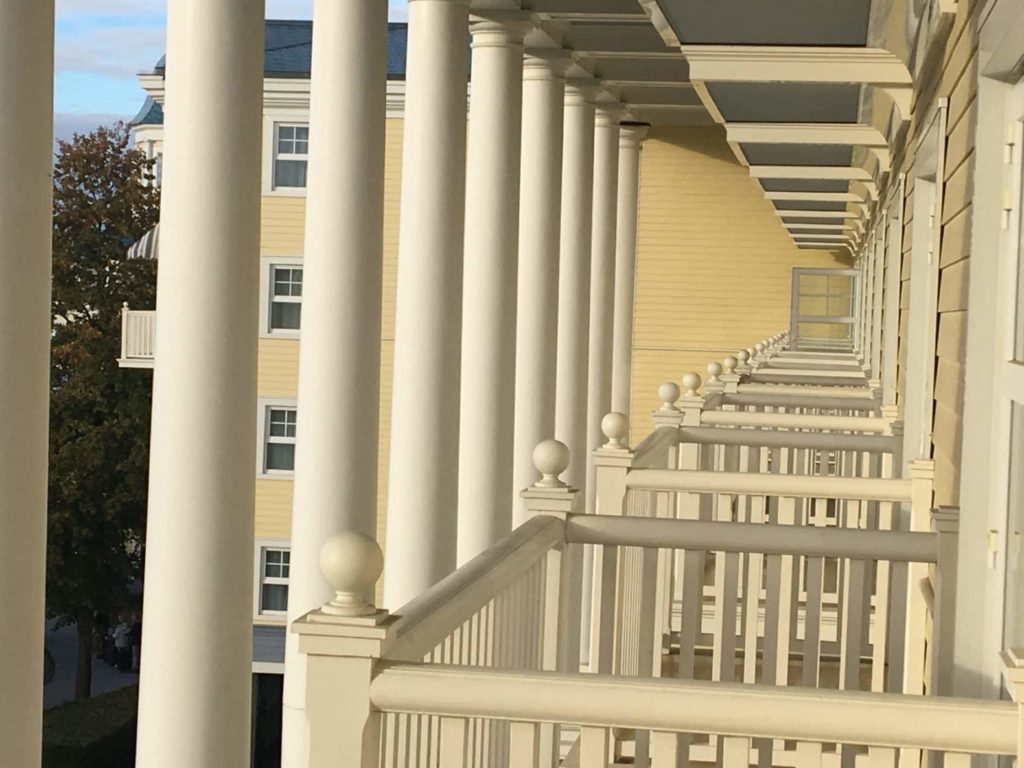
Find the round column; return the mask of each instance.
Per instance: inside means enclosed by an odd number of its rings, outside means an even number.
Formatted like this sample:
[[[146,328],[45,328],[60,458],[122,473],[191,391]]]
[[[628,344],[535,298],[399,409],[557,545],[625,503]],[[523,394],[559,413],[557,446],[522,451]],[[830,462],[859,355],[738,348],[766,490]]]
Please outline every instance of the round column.
[[[637,226],[641,144],[649,128],[646,124],[624,124],[620,126],[618,168],[617,215],[615,262],[611,406],[612,411],[630,415],[630,405],[633,319],[637,239]]]
[[[593,208],[595,112],[593,101],[597,88],[595,81],[568,79],[566,85],[564,108],[561,226],[559,270],[555,438],[568,446],[571,460],[564,479],[572,486],[584,488],[588,458],[587,425],[588,345],[590,309],[590,274]]]
[[[394,611],[451,572],[456,565],[460,351],[466,157],[468,0],[410,0],[395,333],[394,376],[388,503],[384,600],[387,608]]]
[[[236,766],[249,764],[252,672],[254,469],[256,462],[256,372],[260,231],[262,100],[264,27],[263,4],[246,0],[170,0],[168,16],[165,153],[161,214],[161,257],[157,296],[157,356],[154,379],[144,610],[145,640],[142,649],[137,758],[139,768]]]
[[[601,420],[611,409],[612,331],[616,244],[619,125],[620,111],[618,106],[599,105],[596,112],[594,150],[594,184],[589,335],[587,428],[588,488],[593,488],[593,469],[589,459],[590,452],[602,443]],[[594,493],[586,496],[587,512],[594,512]]]
[[[525,521],[525,510],[518,493],[537,479],[531,456],[537,445],[554,434],[558,282],[564,82],[562,78],[564,59],[555,57],[528,56],[524,62],[519,263],[516,338],[513,480],[513,528]]]
[[[465,236],[461,396],[460,408],[458,564],[463,564],[511,532],[512,457],[513,453],[516,284],[518,240],[523,58],[523,25],[485,21],[472,25],[472,78],[467,157],[467,210]]]
[[[52,220],[54,0],[0,0],[0,100],[9,107],[0,114],[0,264],[10,279],[0,281],[0,386],[0,551],[0,649],[0,742],[4,765],[39,767],[41,754],[47,495],[51,248]]]
[[[384,173],[384,148],[387,35],[387,3],[383,0],[317,0],[314,11],[310,117],[310,155],[306,210],[303,311],[299,367],[297,444],[293,502],[288,616],[290,622],[329,601],[335,594],[319,572],[318,557],[325,542],[339,532],[357,532],[374,538],[376,529]],[[284,768],[306,766],[305,659],[298,653],[298,637],[290,632],[286,638],[282,764]]]

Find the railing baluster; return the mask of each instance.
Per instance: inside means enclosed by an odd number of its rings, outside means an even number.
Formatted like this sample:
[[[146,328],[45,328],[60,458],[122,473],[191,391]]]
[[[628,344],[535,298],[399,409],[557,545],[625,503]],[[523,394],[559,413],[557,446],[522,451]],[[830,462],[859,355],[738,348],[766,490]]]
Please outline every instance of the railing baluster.
[[[467,745],[466,738],[467,731],[465,718],[443,717],[440,720],[440,758],[439,762],[440,768],[466,768],[466,749]]]
[[[581,727],[580,732],[579,768],[607,768],[609,763],[609,729],[597,727]]]
[[[819,668],[822,615],[823,557],[808,557],[806,561],[806,601],[805,608],[802,679],[801,685],[814,688],[818,687],[820,676]]]
[[[821,768],[822,762],[822,744],[815,742],[798,742],[796,749],[796,768]]]
[[[540,765],[539,760],[539,754],[538,725],[533,723],[512,722],[510,729],[509,768],[536,768]]]

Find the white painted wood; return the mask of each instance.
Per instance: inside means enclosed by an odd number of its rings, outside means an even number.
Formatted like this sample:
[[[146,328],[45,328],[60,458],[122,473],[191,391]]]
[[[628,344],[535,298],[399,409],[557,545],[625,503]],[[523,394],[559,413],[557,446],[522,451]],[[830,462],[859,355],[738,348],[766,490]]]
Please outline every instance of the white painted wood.
[[[609,763],[609,733],[607,728],[599,727],[582,727],[580,737],[579,768],[607,768]]]
[[[511,20],[506,23],[483,21],[472,25],[472,83],[467,145],[466,202],[460,410],[458,499],[459,503],[457,561],[460,566],[510,532],[509,495],[514,492],[512,476],[515,379],[508,374],[515,368],[515,333],[521,146],[523,69],[522,26]]]
[[[440,739],[439,768],[466,768],[467,746],[467,723],[464,718],[442,717],[440,721]],[[421,761],[421,765],[427,764]]]
[[[626,477],[625,484],[629,490],[654,490],[728,494],[756,494],[818,498],[857,498],[874,501],[910,501],[911,482],[907,480],[868,478],[836,478],[801,475],[750,475],[745,473],[672,470],[635,470]]]
[[[562,164],[561,169],[561,205],[559,262],[555,426],[555,437],[569,446],[571,459],[566,481],[579,487],[586,487],[588,453],[594,446],[587,443],[587,379],[589,348],[590,288],[590,264],[592,235],[594,151],[594,85],[588,81],[569,79],[565,85]]]
[[[161,263],[157,302],[163,319],[156,330],[161,359],[154,376],[144,610],[146,621],[137,756],[141,764],[167,765],[169,760],[199,767],[248,763],[250,752],[254,466],[260,221],[260,138],[262,101],[263,13],[260,4],[237,0],[212,5],[176,0],[168,4],[168,58],[161,248],[175,257]],[[24,675],[38,671],[39,645],[26,656],[21,643],[41,639],[35,615],[37,591],[27,574],[41,574],[42,559],[23,563],[24,552],[34,557],[41,542],[35,495],[45,459],[36,467],[38,431],[46,422],[44,403],[29,394],[47,379],[39,376],[43,342],[39,301],[45,299],[47,251],[39,237],[50,216],[40,208],[50,199],[37,184],[49,185],[50,3],[41,3],[33,14],[21,3],[4,2],[0,16],[1,76],[20,79],[3,94],[19,106],[2,121],[4,190],[16,185],[15,197],[4,194],[0,230],[6,268],[12,247],[33,264],[18,271],[27,277],[12,295],[4,289],[5,312],[15,311],[23,328],[13,346],[4,336],[3,352],[19,364],[19,374],[4,378],[4,423],[18,436],[15,455],[3,454],[5,521],[10,507],[26,505],[16,527],[2,534],[19,549],[3,568],[24,566],[11,582],[26,584],[25,598],[14,603],[11,619],[20,626],[11,661],[25,664]],[[36,696],[30,690],[17,706],[29,709]],[[203,659],[202,664],[174,664],[169,659]]]
[[[458,435],[462,260],[464,235],[466,136],[466,93],[468,6],[461,0],[437,2],[417,2],[410,5],[401,201],[393,373],[395,382],[416,382],[416,386],[395,386],[392,403],[391,422],[403,426],[391,433],[384,604],[397,609],[454,570],[456,562]]]
[[[313,66],[311,77],[309,173],[307,189],[302,308],[303,328],[297,392],[303,403],[296,434],[288,613],[291,622],[334,597],[318,568],[318,556],[325,542],[338,531],[355,531],[373,537],[376,533],[380,352],[384,185],[384,86],[387,52],[387,11],[372,3],[334,4],[321,2],[316,5]],[[305,689],[306,663],[298,652],[297,637],[289,633],[286,639],[282,731],[285,766],[301,766],[306,743]],[[352,435],[363,435],[360,450],[353,450]],[[342,90],[332,84],[349,81],[352,87]],[[352,120],[353,109],[361,119]]]
[[[6,319],[0,332],[0,354],[5,362],[0,381],[0,423],[4,424],[0,447],[0,581],[8,586],[0,592],[0,607],[7,623],[0,632],[0,690],[0,739],[6,759],[17,765],[38,766],[41,758],[45,579],[47,513],[48,419],[50,369],[52,220],[54,0],[6,0],[0,3],[0,92],[9,105],[0,119],[0,263],[7,274],[18,277],[0,284],[0,302]],[[193,551],[174,548],[172,556],[192,559]],[[231,106],[221,104],[211,119],[226,116]],[[238,747],[238,733],[232,733],[232,751]],[[235,221],[244,221],[251,210],[245,209]],[[229,599],[241,598],[236,584]],[[201,438],[221,439],[203,430]],[[165,694],[161,708],[172,705]],[[165,575],[165,589],[174,575]],[[240,36],[233,36],[229,44],[237,44]],[[194,680],[204,686],[210,681]],[[239,182],[244,189],[249,179]]]
[[[822,764],[822,744],[815,742],[809,742],[801,741],[796,746],[796,768],[820,768]]]
[[[538,725],[530,723],[513,722],[510,726],[510,742],[508,768],[535,768],[539,765],[538,738]]]
[[[636,266],[637,227],[641,143],[647,134],[648,125],[622,125],[619,133],[616,250],[615,256],[611,410],[626,414],[630,413],[635,275]]]

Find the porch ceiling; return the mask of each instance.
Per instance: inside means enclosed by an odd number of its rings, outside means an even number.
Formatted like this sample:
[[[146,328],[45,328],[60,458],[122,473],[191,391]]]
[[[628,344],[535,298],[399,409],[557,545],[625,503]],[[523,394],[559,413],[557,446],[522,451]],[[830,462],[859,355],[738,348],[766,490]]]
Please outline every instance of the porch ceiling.
[[[923,0],[675,0],[474,0],[474,11],[484,14],[514,10],[527,12],[541,24],[527,37],[527,48],[561,48],[568,51],[574,64],[569,74],[600,79],[608,98],[621,102],[632,120],[656,123],[725,125],[734,154],[751,172],[782,217],[811,211],[810,223],[847,225],[864,221],[889,168],[890,147],[908,120],[913,82],[916,10]]]

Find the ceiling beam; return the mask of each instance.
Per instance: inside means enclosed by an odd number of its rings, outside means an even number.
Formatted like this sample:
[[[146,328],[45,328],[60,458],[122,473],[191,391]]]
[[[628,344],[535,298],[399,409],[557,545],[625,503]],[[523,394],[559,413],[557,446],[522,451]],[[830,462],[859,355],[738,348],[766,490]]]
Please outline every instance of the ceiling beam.
[[[769,200],[797,201],[836,202],[853,202],[864,203],[866,198],[850,192],[826,192],[804,191],[765,191],[765,197]]]
[[[755,178],[778,179],[806,179],[871,181],[871,174],[866,170],[860,167],[832,166],[780,166],[761,165],[757,166],[750,166],[750,175]]]
[[[794,82],[817,83],[866,83],[885,86],[912,87],[912,77],[906,65],[890,52],[878,48],[723,45],[682,45],[681,50],[690,64],[691,75],[694,80],[710,82]]]
[[[789,217],[824,219],[859,219],[858,214],[847,210],[842,211],[802,210],[797,210],[777,208],[774,210],[780,218]]]
[[[878,130],[872,126],[853,124],[819,123],[726,123],[727,140],[743,143],[801,144],[859,146],[870,148],[888,149],[886,137]]]

